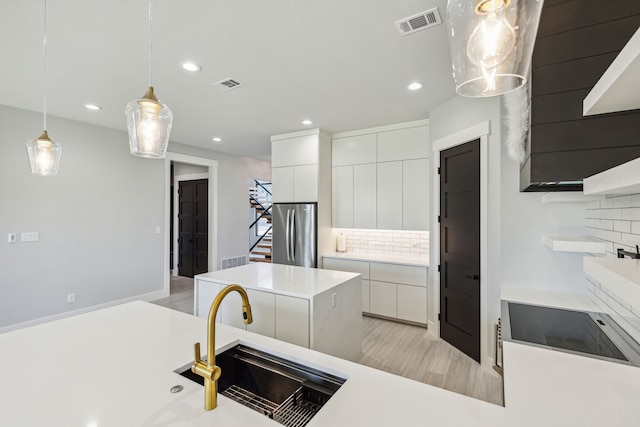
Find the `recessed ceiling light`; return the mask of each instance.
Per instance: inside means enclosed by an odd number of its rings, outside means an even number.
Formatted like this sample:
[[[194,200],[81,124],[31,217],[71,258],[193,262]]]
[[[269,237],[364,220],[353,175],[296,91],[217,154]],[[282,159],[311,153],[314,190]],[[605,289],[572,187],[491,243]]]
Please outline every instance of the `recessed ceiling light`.
[[[424,87],[424,84],[420,82],[416,82],[409,84],[407,87],[408,89],[413,91],[421,89]]]
[[[185,62],[181,63],[182,68],[188,71],[193,72],[200,72],[202,69],[203,68],[199,65],[193,62]]]
[[[309,125],[313,124],[313,121],[309,120],[310,119],[306,119],[302,121],[302,124],[305,125]]]
[[[85,104],[84,106],[86,109],[96,111],[104,109],[100,106],[95,104]]]
[[[221,142],[222,140],[222,138],[218,137],[214,137],[211,139],[215,142]]]

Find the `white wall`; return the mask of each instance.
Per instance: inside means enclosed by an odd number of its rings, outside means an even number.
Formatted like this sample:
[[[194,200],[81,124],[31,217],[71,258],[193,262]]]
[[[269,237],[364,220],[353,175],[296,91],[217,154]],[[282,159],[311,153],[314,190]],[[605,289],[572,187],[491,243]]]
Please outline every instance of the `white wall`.
[[[140,158],[130,155],[126,132],[48,116],[48,130],[51,137],[64,146],[59,174],[54,177],[31,176],[24,144],[42,132],[42,115],[0,105],[0,297],[0,330],[46,318],[64,317],[65,313],[86,310],[128,299],[153,299],[164,296],[164,259],[169,255],[164,253],[165,161]],[[270,163],[191,147],[171,142],[169,151],[219,160],[218,259],[247,253],[248,239],[247,211],[248,207],[247,183],[249,178],[270,179]],[[40,232],[40,242],[7,244],[7,234],[33,231]],[[76,303],[67,304],[67,293],[76,293]],[[156,227],[161,227],[161,234],[155,234]]]
[[[481,272],[482,282],[486,288],[487,306],[487,329],[485,333],[486,350],[491,352],[493,336],[492,326],[500,315],[500,290],[502,286],[510,286],[549,289],[567,292],[584,292],[584,276],[582,272],[582,254],[553,252],[542,244],[543,235],[585,235],[584,205],[580,203],[566,204],[542,204],[542,193],[519,193],[519,165],[510,159],[502,141],[501,102],[500,97],[480,99],[465,98],[456,96],[430,112],[430,140],[434,141],[485,121],[490,121],[490,129],[488,153],[488,237],[487,272]],[[440,286],[436,281],[438,253],[431,253],[430,286]],[[440,301],[434,301],[430,294],[430,321],[436,321],[431,316],[437,316]],[[436,221],[431,227],[438,226]]]
[[[163,234],[155,234],[155,227],[163,227],[163,189],[164,163],[130,156],[126,133],[53,117],[47,118],[50,137],[64,146],[59,174],[51,178],[30,175],[25,146],[26,141],[36,137],[42,132],[42,114],[0,106],[0,227],[0,327],[150,293],[160,293],[163,289]],[[7,233],[39,232],[40,242],[7,244]],[[75,293],[76,302],[67,304],[67,293]]]

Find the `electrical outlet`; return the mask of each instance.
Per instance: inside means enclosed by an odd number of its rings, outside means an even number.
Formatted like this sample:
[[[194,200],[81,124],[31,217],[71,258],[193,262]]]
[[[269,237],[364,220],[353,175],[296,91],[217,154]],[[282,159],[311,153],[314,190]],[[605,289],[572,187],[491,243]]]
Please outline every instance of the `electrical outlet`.
[[[67,297],[67,301],[68,303],[72,303],[75,302],[75,293],[69,293]]]
[[[35,242],[39,241],[39,233],[37,232],[23,232],[25,233],[21,233],[21,241],[24,242]]]
[[[334,292],[332,295],[331,302],[331,307],[334,308],[336,307],[337,303],[337,293]]]
[[[16,243],[17,239],[17,237],[16,233],[9,233],[8,236],[8,243]]]

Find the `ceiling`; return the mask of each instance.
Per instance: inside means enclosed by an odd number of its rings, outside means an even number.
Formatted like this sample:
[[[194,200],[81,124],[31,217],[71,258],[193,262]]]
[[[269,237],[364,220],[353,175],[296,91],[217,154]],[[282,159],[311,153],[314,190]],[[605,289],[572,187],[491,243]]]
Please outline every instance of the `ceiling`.
[[[394,22],[437,6],[444,20],[446,0],[231,0],[153,0],[153,82],[158,98],[172,109],[174,118],[171,141],[269,161],[271,136],[305,129],[302,119],[313,119],[313,126],[332,133],[427,118],[430,110],[455,95],[444,24],[402,37]],[[148,82],[148,5],[146,0],[48,0],[47,114],[126,131],[124,108],[129,101],[143,96]],[[42,113],[42,49],[44,0],[3,1],[0,7],[0,104]],[[245,85],[225,92],[211,84],[230,77]],[[202,66],[200,73],[188,73],[179,66],[188,59]],[[410,92],[405,87],[416,80],[426,84],[421,91]],[[51,137],[64,146],[64,135],[50,127]],[[89,111],[83,107],[87,102],[103,106],[102,111]],[[223,142],[212,142],[214,135],[223,138]],[[42,130],[33,129],[34,138]]]

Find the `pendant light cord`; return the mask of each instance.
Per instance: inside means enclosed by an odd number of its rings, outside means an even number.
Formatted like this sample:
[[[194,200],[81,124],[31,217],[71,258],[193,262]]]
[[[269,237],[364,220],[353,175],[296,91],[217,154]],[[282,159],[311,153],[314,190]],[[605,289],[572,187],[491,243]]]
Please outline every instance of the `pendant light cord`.
[[[43,48],[43,76],[42,80],[43,84],[43,130],[46,131],[47,127],[47,107],[46,109],[47,101],[46,95],[47,89],[46,81],[47,65],[47,0],[44,0],[44,25]]]
[[[152,71],[153,67],[152,46],[152,0],[149,0],[149,14],[148,18],[149,24],[149,83],[148,87],[152,87]]]

